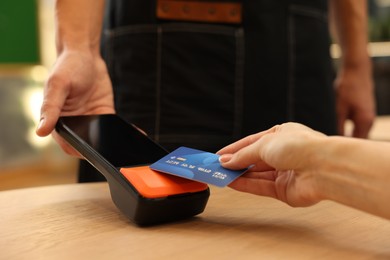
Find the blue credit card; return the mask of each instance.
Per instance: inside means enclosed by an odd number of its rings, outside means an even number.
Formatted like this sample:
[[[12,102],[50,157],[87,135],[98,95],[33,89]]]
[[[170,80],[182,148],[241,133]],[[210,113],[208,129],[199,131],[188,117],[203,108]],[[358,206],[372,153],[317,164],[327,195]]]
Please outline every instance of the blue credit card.
[[[181,147],[170,153],[151,165],[149,167],[153,170],[158,171],[201,182],[221,187],[225,187],[245,172],[248,169],[238,170],[230,170],[222,167],[219,161],[219,155],[212,153],[194,149],[185,147]]]

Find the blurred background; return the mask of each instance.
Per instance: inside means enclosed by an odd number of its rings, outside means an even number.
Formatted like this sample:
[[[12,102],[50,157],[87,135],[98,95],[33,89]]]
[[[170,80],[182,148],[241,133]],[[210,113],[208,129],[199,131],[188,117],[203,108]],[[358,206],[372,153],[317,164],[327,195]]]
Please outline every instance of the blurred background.
[[[0,5],[0,129],[0,190],[4,190],[45,185],[72,183],[76,182],[77,166],[77,160],[63,153],[50,137],[40,138],[35,135],[35,129],[38,121],[44,83],[53,64],[56,56],[54,42],[54,0],[15,0],[9,1],[1,0]],[[390,115],[390,0],[369,0],[370,18],[370,40],[369,49],[373,59],[378,115]],[[340,55],[337,45],[333,45],[330,51],[336,63]]]
[[[77,160],[63,153],[50,137],[40,138],[35,135],[35,129],[39,120],[40,107],[44,82],[55,59],[54,32],[54,0],[14,0],[10,1],[0,1],[0,123],[0,190],[64,183],[76,183]]]

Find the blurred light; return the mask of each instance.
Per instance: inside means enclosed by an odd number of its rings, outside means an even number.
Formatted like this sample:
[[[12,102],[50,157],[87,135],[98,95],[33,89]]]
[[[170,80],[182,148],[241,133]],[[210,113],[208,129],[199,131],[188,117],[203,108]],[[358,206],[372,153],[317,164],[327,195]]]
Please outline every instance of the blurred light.
[[[369,53],[371,57],[386,57],[390,56],[390,42],[369,42],[367,48]],[[342,55],[342,51],[339,45],[337,44],[332,44],[330,50],[331,57],[334,59],[340,59]]]
[[[390,0],[376,0],[376,3],[381,7],[386,7],[390,6]]]
[[[38,66],[34,66],[31,70],[30,75],[33,80],[37,82],[44,82],[48,76],[48,69],[45,67],[41,65],[36,65]]]
[[[51,140],[48,136],[47,138],[38,137],[35,132],[37,126],[39,122],[40,116],[40,109],[43,99],[43,93],[41,87],[31,87],[26,90],[23,101],[26,116],[34,123],[28,130],[27,139],[34,147],[41,148],[47,146]]]

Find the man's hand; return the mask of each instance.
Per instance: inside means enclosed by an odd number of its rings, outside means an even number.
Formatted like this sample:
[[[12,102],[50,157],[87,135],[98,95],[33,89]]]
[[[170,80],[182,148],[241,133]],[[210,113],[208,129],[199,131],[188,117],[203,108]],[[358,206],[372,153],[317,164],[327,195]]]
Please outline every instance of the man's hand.
[[[74,51],[64,51],[58,58],[50,76],[45,85],[43,103],[41,109],[41,115],[40,122],[36,131],[37,135],[42,136],[46,136],[53,132],[56,140],[67,153],[76,155],[76,153],[60,138],[53,131],[59,116],[91,114],[102,114],[115,113],[114,107],[112,86],[105,64],[100,57],[95,57],[88,52]]]

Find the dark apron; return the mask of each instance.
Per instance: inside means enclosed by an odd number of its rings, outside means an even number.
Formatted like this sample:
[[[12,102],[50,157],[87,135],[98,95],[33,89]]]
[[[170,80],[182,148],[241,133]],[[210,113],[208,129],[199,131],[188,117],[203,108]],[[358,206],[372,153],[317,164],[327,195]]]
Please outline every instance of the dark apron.
[[[329,54],[329,41],[327,15],[327,0],[243,0],[243,20],[241,24],[224,24],[159,20],[156,16],[156,2],[140,0],[111,0],[108,4],[105,28],[103,51],[114,87],[116,109],[119,114],[143,129],[158,142],[170,150],[182,145],[210,151],[214,151],[242,137],[288,121],[296,121],[328,134],[336,134],[336,121],[334,100],[332,64]]]

